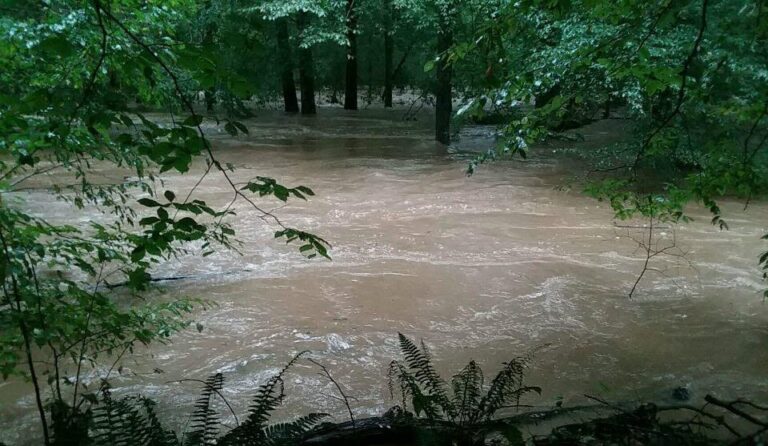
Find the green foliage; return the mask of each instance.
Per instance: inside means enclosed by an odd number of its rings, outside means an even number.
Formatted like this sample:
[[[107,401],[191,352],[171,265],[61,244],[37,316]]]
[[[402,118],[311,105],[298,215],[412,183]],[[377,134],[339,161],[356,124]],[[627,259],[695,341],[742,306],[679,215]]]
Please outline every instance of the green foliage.
[[[71,441],[78,441],[82,444],[133,446],[137,445],[156,446],[178,446],[182,444],[173,432],[164,428],[158,419],[155,410],[155,403],[151,400],[144,397],[128,397],[117,399],[113,398],[108,387],[102,390],[98,403],[92,411],[90,431],[87,436],[79,439],[72,438],[72,432],[61,432],[61,439],[67,438]]]
[[[197,426],[197,432],[206,434],[205,440],[209,442],[188,443],[184,444],[210,444],[233,445],[251,444],[256,445],[284,445],[295,444],[313,427],[328,416],[328,414],[314,413],[303,416],[293,421],[271,425],[267,424],[271,414],[281,405],[285,396],[284,389],[284,376],[306,352],[302,352],[297,355],[282,369],[259,387],[249,408],[248,417],[233,429],[217,439],[215,437],[215,414],[212,410],[210,404],[213,393],[221,389],[222,379],[220,373],[206,380],[204,392],[196,404],[193,419],[193,425]]]
[[[295,356],[283,369],[260,386],[249,408],[249,413],[246,420],[230,432],[221,440],[221,444],[286,444],[296,440],[310,428],[328,415],[322,414],[312,414],[298,419],[291,423],[285,423],[271,427],[266,425],[271,413],[281,405],[285,396],[283,376],[306,352],[302,352]]]
[[[405,358],[405,362],[395,361],[391,362],[389,374],[390,380],[390,390],[392,394],[392,382],[396,381],[400,386],[405,408],[405,396],[410,396],[413,409],[417,417],[423,413],[430,419],[454,418],[457,413],[452,401],[448,396],[446,384],[435,370],[432,364],[431,357],[426,345],[422,343],[421,348],[399,332],[399,340],[402,353]]]
[[[221,373],[212,375],[204,381],[201,393],[194,405],[188,432],[180,436],[163,426],[155,411],[155,402],[143,396],[130,396],[117,399],[112,396],[109,386],[105,383],[98,395],[90,395],[94,406],[85,413],[79,413],[80,429],[74,430],[71,420],[64,424],[54,424],[53,444],[60,446],[69,445],[184,446],[225,445],[257,445],[268,446],[295,445],[319,423],[327,418],[327,414],[313,413],[300,417],[293,421],[274,424],[267,424],[272,413],[280,406],[284,398],[283,377],[304,353],[299,353],[283,369],[260,386],[250,408],[248,417],[234,428],[222,433],[217,403],[224,403],[231,408],[222,395],[224,379]],[[68,409],[56,413],[69,416],[72,412]]]
[[[303,200],[307,200],[306,196],[314,196],[314,192],[309,188],[305,186],[299,186],[295,188],[288,188],[277,183],[274,179],[265,177],[257,177],[255,181],[247,182],[249,183],[240,190],[248,190],[254,193],[258,193],[259,196],[272,195],[284,202],[292,195]]]
[[[261,178],[241,189],[231,179],[231,167],[222,167],[202,126],[214,123],[233,136],[249,133],[246,126],[234,118],[241,100],[251,96],[250,80],[236,72],[215,43],[232,37],[232,28],[216,27],[216,20],[237,15],[193,0],[173,0],[149,3],[136,0],[49,1],[32,4],[21,1],[3,1],[0,18],[0,149],[0,262],[3,290],[0,300],[0,372],[4,379],[17,374],[33,381],[45,444],[52,442],[45,414],[46,399],[57,409],[56,427],[69,426],[94,404],[80,377],[104,357],[124,358],[136,345],[169,340],[172,334],[187,327],[192,312],[208,304],[195,299],[157,300],[148,297],[154,266],[184,255],[209,255],[218,249],[236,249],[239,242],[229,220],[232,204],[219,210],[194,196],[195,190],[180,192],[161,189],[163,172],[189,173],[196,159],[206,161],[203,175],[220,174],[229,184],[236,199],[250,204],[265,222],[286,232],[287,241],[302,241],[300,253],[329,257],[325,240],[307,232],[286,228],[277,217],[259,208],[253,199],[270,194],[285,202],[290,196],[304,200],[315,193],[305,186],[286,188],[273,179]],[[30,213],[23,190],[41,188],[90,218],[88,224],[76,226],[57,223]],[[193,100],[200,90],[217,90],[228,102],[227,119],[200,115]],[[115,169],[126,181],[94,179],[100,169]],[[140,112],[144,109],[161,109],[172,114],[169,119]],[[43,356],[54,366],[39,370],[32,357]],[[199,19],[205,25],[201,36],[194,33],[189,24]],[[55,173],[56,183],[48,189],[38,180]],[[201,443],[209,442],[213,435],[203,430]],[[258,39],[258,33],[248,37],[251,48]],[[131,416],[152,415],[143,408]],[[98,417],[110,417],[108,412],[93,412]]]
[[[523,118],[512,117],[503,128],[503,142],[471,162],[467,173],[472,174],[480,164],[509,156],[525,157],[529,147],[559,131],[610,116],[615,109],[632,122],[630,139],[626,144],[606,147],[582,155],[593,165],[586,184],[588,194],[609,202],[619,219],[653,216],[672,223],[691,220],[684,214],[688,203],[701,203],[713,214],[712,223],[725,230],[727,226],[718,203],[723,198],[739,198],[748,202],[768,193],[768,92],[765,88],[768,64],[765,4],[758,1],[687,0],[683,1],[535,1],[499,2],[471,39],[458,43],[452,51],[453,63],[477,65],[476,55],[487,54],[487,75],[461,112],[481,115],[489,104],[510,109],[524,109]]]
[[[423,416],[432,421],[449,421],[462,429],[491,421],[499,410],[509,407],[518,407],[521,397],[531,392],[541,393],[541,388],[523,385],[524,372],[531,360],[531,355],[515,358],[503,364],[502,368],[486,387],[483,371],[473,360],[451,379],[451,394],[449,395],[448,386],[435,370],[430,353],[423,341],[420,347],[402,334],[398,334],[404,361],[394,361],[390,362],[389,377],[390,394],[394,397],[394,385],[398,384],[402,399],[402,408],[407,408],[408,398],[416,416]]]
[[[644,444],[707,445],[732,444],[721,435],[729,431],[738,442],[759,442],[764,429],[762,420],[747,412],[765,412],[762,407],[747,400],[722,401],[708,394],[705,399],[712,407],[722,409],[721,413],[688,405],[614,405],[598,400],[605,405],[595,414],[596,406],[552,407],[500,417],[494,417],[503,408],[520,408],[520,397],[539,388],[523,386],[524,372],[531,359],[531,354],[508,361],[489,384],[485,384],[483,371],[473,360],[451,379],[451,401],[447,401],[446,383],[434,372],[429,352],[400,334],[404,372],[393,366],[399,384],[407,387],[414,383],[426,397],[434,392],[444,394],[424,403],[437,406],[433,411],[426,408],[421,412],[437,414],[434,418],[416,418],[398,406],[380,418],[364,420],[358,425],[318,424],[327,419],[327,414],[311,413],[289,422],[268,424],[270,417],[282,403],[285,396],[283,384],[286,374],[305,353],[299,353],[287,365],[258,388],[246,419],[241,423],[222,393],[224,379],[220,373],[199,382],[204,386],[193,408],[187,434],[179,435],[164,427],[157,415],[154,401],[140,396],[114,397],[106,381],[98,393],[88,395],[93,406],[73,419],[60,418],[73,412],[68,408],[53,409],[53,444],[58,446],[81,445],[137,445],[148,446],[241,445],[288,446],[303,444],[379,444],[382,433],[387,439],[400,438],[413,444],[426,445],[451,444],[462,446],[499,443],[501,437],[510,445],[518,446],[530,441],[544,445],[587,444],[613,444],[628,439]],[[525,439],[520,426],[540,423],[545,420],[554,421],[551,433]],[[749,434],[742,434],[730,427],[733,420],[749,421],[757,426]],[[554,419],[585,410],[584,419],[572,424],[560,424]],[[234,420],[235,427],[230,429],[218,414],[222,404],[229,410],[229,420]],[[616,411],[611,415],[601,417],[604,411]],[[453,412],[453,418],[447,417],[446,407]],[[327,374],[325,367],[310,359]],[[696,416],[688,421],[682,414]],[[714,430],[719,426],[726,431]]]
[[[186,434],[184,444],[191,446],[204,446],[216,444],[216,439],[218,435],[219,422],[217,413],[212,406],[212,401],[222,389],[224,379],[221,372],[211,376],[205,381],[203,390],[194,407],[194,412],[191,419],[190,426],[190,432]]]
[[[652,218],[661,222],[691,222],[691,218],[684,214],[683,208],[690,199],[687,191],[677,188],[673,185],[667,185],[662,193],[652,194],[636,192],[628,189],[628,180],[607,179],[602,181],[590,183],[585,187],[585,193],[600,201],[608,201],[615,213],[616,219],[625,220],[638,216],[648,218]]]
[[[307,258],[313,258],[319,255],[328,259],[330,259],[327,248],[329,246],[328,242],[317,236],[306,232],[290,228],[285,228],[285,229],[275,232],[274,237],[277,238],[285,238],[287,244],[297,240],[301,242],[299,249]]]

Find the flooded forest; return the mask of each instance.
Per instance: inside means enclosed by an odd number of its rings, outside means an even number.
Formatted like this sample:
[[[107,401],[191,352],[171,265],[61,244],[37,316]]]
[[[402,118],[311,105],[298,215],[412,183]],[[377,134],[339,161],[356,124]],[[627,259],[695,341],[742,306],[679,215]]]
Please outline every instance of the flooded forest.
[[[0,446],[417,445],[763,445],[768,438],[768,11],[764,0],[0,0]]]

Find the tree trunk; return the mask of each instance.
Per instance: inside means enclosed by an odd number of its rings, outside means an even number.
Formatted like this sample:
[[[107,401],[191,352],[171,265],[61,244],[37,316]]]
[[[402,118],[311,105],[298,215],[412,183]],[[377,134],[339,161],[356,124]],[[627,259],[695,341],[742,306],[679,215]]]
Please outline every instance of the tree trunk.
[[[367,71],[367,86],[366,103],[366,107],[371,105],[374,96],[373,91],[373,58],[368,56]],[[369,33],[367,37],[367,48],[373,48],[371,34]]]
[[[299,48],[299,71],[301,90],[301,114],[308,115],[316,114],[315,94],[314,85],[314,65],[311,48]],[[309,17],[306,11],[300,11],[297,16],[297,23],[300,34],[304,33],[309,24]]]
[[[392,107],[393,73],[393,63],[394,47],[392,15],[392,9],[391,0],[386,0],[386,21],[384,37],[384,54],[385,62],[384,85],[384,93],[383,95],[384,107]]]
[[[355,2],[358,0],[347,0],[346,36],[348,41],[345,83],[345,99],[344,108],[348,110],[358,110],[358,79],[357,40],[357,19]]]
[[[393,69],[392,71],[394,46],[393,39],[390,33],[385,34],[384,44],[385,46],[385,69],[384,92],[384,106],[392,108],[393,84]]]
[[[204,91],[204,100],[206,107],[206,111],[210,113],[214,112],[214,106],[216,101],[215,96],[215,89],[211,88]]]
[[[216,32],[216,26],[211,22],[205,23],[202,42],[204,47],[210,50],[214,45],[214,36]],[[212,87],[204,90],[204,101],[207,112],[212,113],[216,102],[216,87]],[[210,11],[211,5],[210,1],[208,0],[204,2],[204,9],[206,13]]]
[[[279,55],[278,56],[281,67],[281,74],[282,90],[284,102],[284,108],[286,112],[291,113],[299,112],[299,108],[293,71],[288,25],[287,19],[283,18],[277,21],[277,42]]]
[[[450,123],[452,112],[452,69],[447,60],[447,52],[453,44],[453,31],[450,17],[446,17],[443,13],[440,13],[438,35],[437,48],[440,59],[437,64],[436,68],[437,84],[435,93],[436,99],[436,104],[435,108],[436,116],[436,140],[441,143],[446,145],[450,144]]]

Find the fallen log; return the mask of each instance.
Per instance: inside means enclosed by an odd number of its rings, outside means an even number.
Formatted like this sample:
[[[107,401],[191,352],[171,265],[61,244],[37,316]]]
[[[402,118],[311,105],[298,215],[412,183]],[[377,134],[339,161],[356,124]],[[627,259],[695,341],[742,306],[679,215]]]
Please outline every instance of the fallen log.
[[[253,270],[247,269],[236,271],[229,271],[221,273],[215,273],[199,275],[184,275],[160,277],[152,277],[147,280],[151,283],[171,282],[185,280],[196,280],[219,276],[226,276],[246,272],[250,272]],[[109,289],[114,289],[124,287],[128,285],[130,281],[124,281],[116,283],[109,283],[104,286]]]

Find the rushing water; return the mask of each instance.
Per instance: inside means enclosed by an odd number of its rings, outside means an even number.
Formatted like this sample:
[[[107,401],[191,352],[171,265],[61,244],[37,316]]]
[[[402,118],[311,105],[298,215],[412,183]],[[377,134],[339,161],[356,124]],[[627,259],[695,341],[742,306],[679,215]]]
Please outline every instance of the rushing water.
[[[673,387],[688,386],[694,400],[711,391],[725,397],[768,398],[768,312],[760,295],[762,287],[756,259],[762,248],[758,238],[767,231],[768,206],[724,203],[730,232],[716,230],[703,209],[690,209],[697,221],[677,229],[659,229],[660,244],[675,241],[686,257],[657,257],[633,300],[626,296],[642,265],[642,254],[629,236],[642,236],[642,229],[614,227],[608,206],[557,187],[567,181],[574,162],[552,154],[552,146],[580,146],[583,150],[617,136],[616,120],[584,128],[585,144],[553,143],[526,162],[501,162],[485,167],[469,179],[464,173],[467,158],[432,142],[429,116],[414,122],[402,122],[398,111],[345,112],[328,109],[312,119],[265,112],[249,123],[250,135],[233,138],[211,129],[218,158],[235,165],[235,178],[241,182],[258,175],[273,177],[288,185],[307,184],[318,194],[307,203],[294,201],[275,211],[285,223],[320,234],[333,243],[332,261],[302,259],[295,248],[272,240],[272,228],[241,202],[232,221],[242,242],[242,255],[226,250],[205,258],[192,256],[161,266],[154,275],[191,277],[161,285],[161,298],[185,295],[214,300],[218,306],[197,315],[204,331],[193,328],[175,337],[171,345],[156,345],[130,358],[111,382],[120,394],[139,392],[157,399],[167,418],[183,424],[200,385],[174,382],[186,378],[203,379],[214,372],[225,372],[225,395],[237,410],[244,410],[257,385],[301,350],[308,350],[346,387],[357,415],[378,414],[390,405],[386,376],[389,361],[398,357],[397,332],[424,339],[432,348],[439,369],[448,377],[470,359],[476,359],[489,375],[510,357],[541,345],[527,382],[543,387],[543,396],[530,399],[530,404],[549,405],[562,398],[566,404],[581,402],[586,392],[614,400],[670,398]],[[343,416],[344,406],[332,396],[335,388],[306,363],[294,368],[287,380],[288,400],[278,419],[313,410]],[[35,421],[29,388],[10,381],[0,384],[0,440],[19,445]],[[96,215],[76,212],[40,189],[22,194],[33,211],[56,220],[88,222]],[[232,192],[219,175],[205,177],[195,196],[220,206],[228,202]],[[492,141],[486,129],[468,129],[455,147],[464,150],[485,150]],[[200,163],[188,175],[167,175],[167,188],[185,192],[197,182],[203,167]]]

